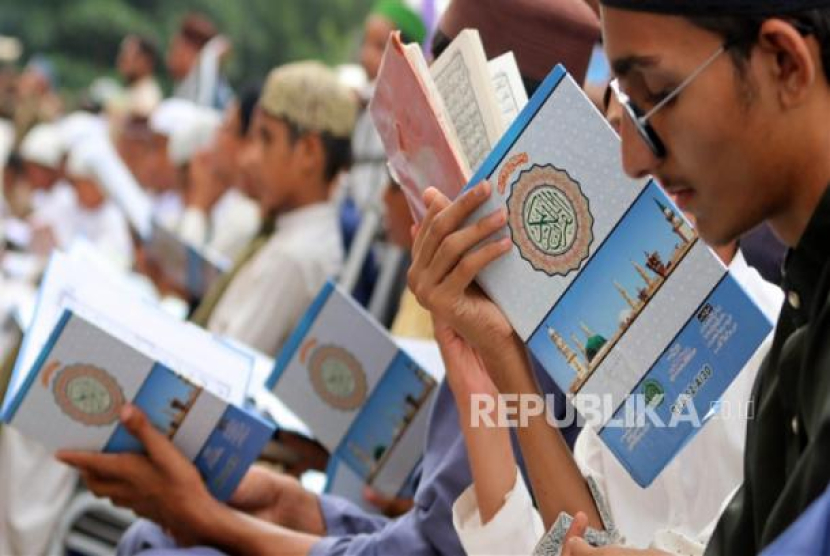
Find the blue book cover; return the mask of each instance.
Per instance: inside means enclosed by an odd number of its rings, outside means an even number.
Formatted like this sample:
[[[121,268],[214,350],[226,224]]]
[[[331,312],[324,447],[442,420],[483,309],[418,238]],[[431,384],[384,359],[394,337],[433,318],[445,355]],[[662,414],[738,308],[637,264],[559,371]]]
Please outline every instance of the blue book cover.
[[[396,496],[404,487],[423,451],[429,412],[437,384],[437,380],[396,344],[392,337],[347,294],[330,282],[322,290],[281,352],[268,383],[273,393],[301,418],[332,455],[332,461],[344,466],[341,470],[361,485],[367,484],[389,496]]]
[[[179,374],[158,360],[110,334],[87,317],[67,308],[22,384],[14,393],[3,415],[3,421],[39,442],[52,452],[61,449],[100,451],[106,453],[142,452],[142,446],[119,422],[120,409],[129,402],[142,410],[158,430],[167,435],[178,449],[195,464],[202,474],[209,490],[218,500],[228,500],[250,466],[258,457],[274,430],[271,424],[223,399],[203,386]]]
[[[467,187],[489,179],[494,195],[472,218],[476,220],[500,207],[508,208],[508,225],[500,237],[510,237],[514,249],[477,276],[482,287],[504,311],[521,338],[641,487],[649,484],[711,416],[714,405],[771,331],[773,325],[706,245],[655,181],[630,179],[622,172],[618,137],[561,65],[550,74]]]

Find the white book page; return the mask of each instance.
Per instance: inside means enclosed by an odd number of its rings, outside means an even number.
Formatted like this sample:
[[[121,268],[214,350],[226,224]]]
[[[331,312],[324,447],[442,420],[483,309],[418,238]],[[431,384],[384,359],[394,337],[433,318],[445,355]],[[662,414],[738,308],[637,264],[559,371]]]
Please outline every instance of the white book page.
[[[418,75],[428,95],[432,102],[435,113],[447,139],[453,146],[465,166],[464,171],[466,175],[471,174],[470,162],[464,150],[451,114],[434,80],[419,45],[412,44],[404,47],[404,51],[407,58],[418,71]]]
[[[512,51],[504,54],[490,61],[488,65],[498,104],[501,109],[502,119],[505,128],[509,127],[527,103],[528,98],[515,57]]]
[[[462,150],[467,158],[472,171],[476,171],[495,145],[506,129],[502,119],[485,53],[478,32],[470,29],[461,32],[443,54],[433,63],[430,72],[455,128]]]
[[[90,271],[89,267],[57,252],[53,257],[42,284],[35,317],[24,342],[9,389],[10,393],[17,391],[32,368],[66,307],[70,305],[80,314],[111,334],[230,403],[243,404],[253,362],[250,357],[191,324],[181,322],[165,313],[154,304],[145,301],[127,286]],[[6,403],[13,397],[7,394]]]

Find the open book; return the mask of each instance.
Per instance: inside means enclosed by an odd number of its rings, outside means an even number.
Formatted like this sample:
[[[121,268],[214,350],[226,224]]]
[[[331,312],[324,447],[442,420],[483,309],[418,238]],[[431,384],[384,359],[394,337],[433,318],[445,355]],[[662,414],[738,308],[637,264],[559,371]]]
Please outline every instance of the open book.
[[[25,337],[2,408],[2,420],[52,450],[67,449],[112,452],[137,452],[143,448],[119,423],[120,408],[129,401],[143,410],[154,424],[199,468],[211,492],[219,499],[227,499],[273,433],[273,426],[242,409],[253,363],[248,356],[193,325],[173,319],[152,304],[125,294],[125,289],[89,274],[84,265],[56,252],[51,261],[42,284],[35,317]]]
[[[268,385],[276,396],[307,424],[318,441],[331,452],[330,479],[347,473],[352,479],[351,484],[369,485],[385,495],[394,497],[400,493],[422,455],[429,412],[437,384],[437,379],[399,347],[383,328],[352,299],[329,281],[315,300],[279,355]]]
[[[493,189],[492,197],[470,220],[478,219],[500,207],[508,208],[508,225],[501,237],[509,236],[514,245],[512,251],[483,270],[477,278],[481,286],[502,309],[531,351],[639,484],[647,486],[712,415],[711,409],[771,331],[772,324],[701,239],[654,180],[633,180],[623,175],[618,137],[561,65],[550,75],[468,185],[489,179]]]
[[[428,186],[436,187],[453,199],[481,163],[526,102],[527,98],[514,56],[508,53],[488,63],[478,32],[474,30],[464,30],[429,69],[418,45],[403,45],[397,32],[391,36],[386,49],[369,110],[384,145],[392,177],[402,186],[416,221],[420,220],[425,212],[421,196]]]

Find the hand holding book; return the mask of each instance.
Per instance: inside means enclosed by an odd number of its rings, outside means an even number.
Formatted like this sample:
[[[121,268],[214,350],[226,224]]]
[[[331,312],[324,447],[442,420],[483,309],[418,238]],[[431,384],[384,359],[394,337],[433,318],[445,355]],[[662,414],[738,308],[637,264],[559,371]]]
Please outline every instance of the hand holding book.
[[[462,226],[468,217],[486,201],[490,193],[490,183],[484,182],[452,203],[439,191],[432,189],[425,192],[424,199],[429,211],[420,226],[413,247],[413,261],[409,274],[409,285],[421,304],[433,313],[435,317],[454,329],[477,349],[499,348],[512,342],[514,330],[500,309],[474,285],[475,276],[491,262],[505,254],[511,247],[509,240],[502,240],[474,250],[478,244],[503,229],[506,222],[503,210],[498,210],[471,226]]]
[[[116,505],[130,508],[139,515],[160,525],[178,540],[191,544],[198,543],[202,540],[199,533],[203,516],[214,514],[214,507],[222,506],[209,492],[198,470],[165,435],[158,431],[141,411],[131,405],[125,405],[121,412],[121,421],[126,430],[141,442],[147,454],[128,453],[115,454],[81,451],[60,451],[55,455],[60,461],[78,469],[88,488],[97,496],[110,499]]]

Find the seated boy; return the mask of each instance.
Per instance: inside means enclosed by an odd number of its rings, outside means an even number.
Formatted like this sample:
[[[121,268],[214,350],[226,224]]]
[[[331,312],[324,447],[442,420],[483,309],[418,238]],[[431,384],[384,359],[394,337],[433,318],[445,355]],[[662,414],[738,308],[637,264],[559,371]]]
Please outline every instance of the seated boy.
[[[356,116],[356,102],[348,90],[341,86],[332,72],[318,63],[305,62],[284,66],[272,71],[263,90],[252,124],[252,136],[242,155],[243,171],[251,176],[266,223],[272,223],[275,231],[258,249],[251,249],[226,280],[209,293],[193,319],[215,333],[229,336],[264,353],[275,356],[309,304],[327,279],[338,274],[342,265],[343,253],[338,215],[329,198],[333,183],[350,162],[350,138]]]

